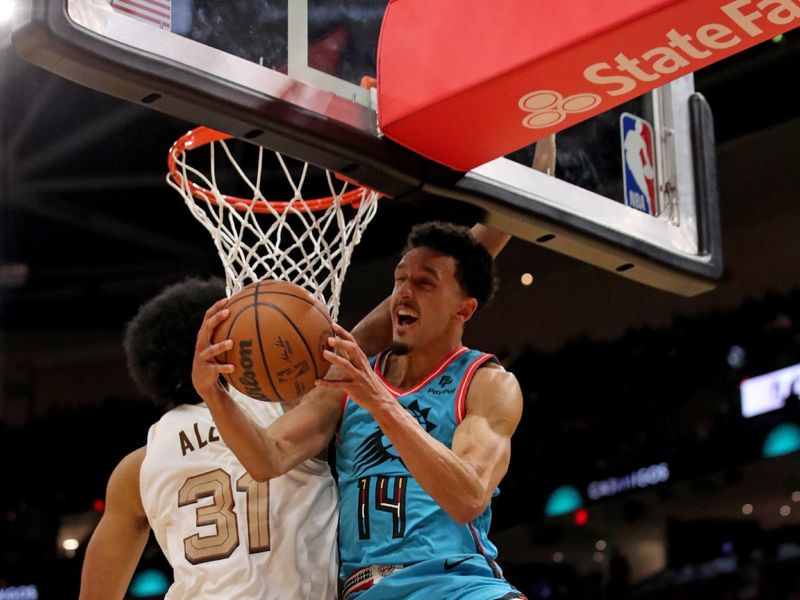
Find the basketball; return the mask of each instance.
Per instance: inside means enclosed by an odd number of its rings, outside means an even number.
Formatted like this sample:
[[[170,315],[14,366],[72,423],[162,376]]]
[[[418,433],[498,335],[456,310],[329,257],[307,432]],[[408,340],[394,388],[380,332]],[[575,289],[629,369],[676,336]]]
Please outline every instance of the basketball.
[[[231,338],[234,347],[218,356],[218,362],[234,364],[235,370],[225,376],[230,384],[245,395],[255,399],[272,402],[292,401],[313,388],[315,379],[323,377],[331,365],[323,357],[323,351],[327,346],[327,339],[334,334],[327,306],[298,285],[282,281],[269,279],[250,284],[229,298],[227,306],[231,313],[216,329],[213,335],[213,344]]]

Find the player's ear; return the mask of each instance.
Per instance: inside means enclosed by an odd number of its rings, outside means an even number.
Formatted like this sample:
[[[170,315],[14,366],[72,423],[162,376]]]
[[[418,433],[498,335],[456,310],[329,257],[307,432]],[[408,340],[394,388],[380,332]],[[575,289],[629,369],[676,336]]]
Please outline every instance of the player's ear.
[[[461,305],[457,313],[457,314],[462,320],[465,323],[471,319],[478,307],[477,299],[473,297],[466,297],[461,301]]]

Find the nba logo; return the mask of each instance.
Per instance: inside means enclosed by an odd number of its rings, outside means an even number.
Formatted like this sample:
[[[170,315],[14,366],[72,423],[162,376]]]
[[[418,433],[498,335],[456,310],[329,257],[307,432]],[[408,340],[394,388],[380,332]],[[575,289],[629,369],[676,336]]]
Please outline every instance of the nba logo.
[[[625,205],[654,216],[658,214],[655,190],[655,173],[653,133],[653,128],[647,121],[637,116],[627,113],[622,113],[620,120],[624,189],[624,201]]]

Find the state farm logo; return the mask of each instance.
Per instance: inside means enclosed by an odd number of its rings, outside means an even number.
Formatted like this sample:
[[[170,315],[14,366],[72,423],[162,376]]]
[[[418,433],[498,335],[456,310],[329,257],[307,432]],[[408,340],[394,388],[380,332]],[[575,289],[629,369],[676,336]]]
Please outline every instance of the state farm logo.
[[[609,55],[592,56],[592,60],[601,59],[583,68],[580,85],[599,92],[614,106],[627,99],[663,84],[732,53],[749,38],[747,45],[751,45],[754,38],[766,38],[800,25],[800,5],[797,0],[732,0],[716,8],[712,22],[699,22],[688,18],[685,25],[650,31],[645,39],[652,40],[654,46],[644,49],[637,46],[635,52],[625,48],[602,49]],[[518,107],[526,113],[522,121],[524,127],[533,129],[550,128],[566,120],[568,115],[590,111],[601,103],[601,96],[594,93],[579,93],[564,98],[561,93],[549,89],[527,93],[518,100]],[[573,76],[577,79],[577,73],[565,72],[560,74],[563,86],[574,83]]]
[[[550,90],[541,90],[525,94],[519,101],[518,105],[524,111],[530,113],[523,118],[522,125],[528,128],[535,129],[551,127],[565,120],[568,114],[584,112],[593,109],[601,103],[601,98],[598,94],[588,93],[577,94],[564,98],[561,93]]]

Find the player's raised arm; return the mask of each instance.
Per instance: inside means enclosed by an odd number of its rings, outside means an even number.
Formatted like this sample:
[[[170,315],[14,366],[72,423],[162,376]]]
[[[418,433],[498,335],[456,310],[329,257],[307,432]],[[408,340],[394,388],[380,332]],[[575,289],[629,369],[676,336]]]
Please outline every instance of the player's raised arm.
[[[132,577],[147,541],[150,529],[142,504],[139,491],[139,473],[146,448],[140,448],[124,458],[113,471],[107,486],[105,511],[88,544],[81,574],[80,600],[111,600],[124,598]]]

